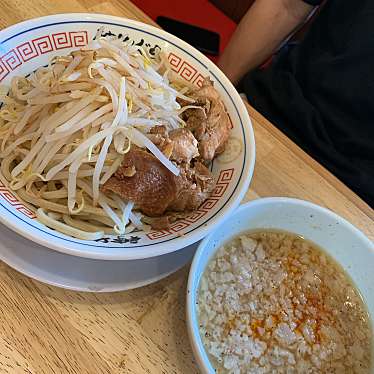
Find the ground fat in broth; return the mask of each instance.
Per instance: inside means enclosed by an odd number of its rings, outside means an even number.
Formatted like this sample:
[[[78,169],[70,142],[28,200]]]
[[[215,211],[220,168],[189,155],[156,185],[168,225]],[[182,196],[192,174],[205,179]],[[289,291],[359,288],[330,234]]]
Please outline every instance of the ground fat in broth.
[[[208,265],[201,279],[198,297],[198,316],[203,344],[217,373],[341,373],[370,373],[372,366],[372,333],[368,313],[360,295],[346,272],[328,254],[313,243],[293,234],[281,231],[257,230],[236,237],[219,249]]]

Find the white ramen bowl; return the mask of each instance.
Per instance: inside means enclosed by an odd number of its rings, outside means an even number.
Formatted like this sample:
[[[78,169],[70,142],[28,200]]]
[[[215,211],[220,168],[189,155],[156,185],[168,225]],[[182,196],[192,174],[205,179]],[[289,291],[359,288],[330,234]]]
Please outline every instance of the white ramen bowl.
[[[234,87],[219,69],[208,59],[194,48],[172,35],[154,27],[138,22],[108,15],[71,13],[49,16],[25,21],[0,31],[0,85],[9,86],[12,77],[17,75],[24,76],[45,65],[56,55],[65,55],[86,45],[95,35],[100,27],[104,27],[104,33],[132,40],[147,49],[152,53],[160,48],[167,53],[172,69],[188,82],[200,86],[204,76],[210,76],[220,94],[229,114],[233,127],[227,151],[212,163],[212,170],[216,182],[216,186],[210,198],[205,201],[199,209],[173,224],[168,230],[136,233],[123,237],[108,236],[97,241],[79,240],[52,230],[37,221],[34,212],[17,197],[16,193],[10,190],[4,177],[0,174],[0,221],[10,228],[29,239],[47,247],[72,255],[96,259],[120,260],[141,259],[166,254],[180,249],[197,242],[201,239],[238,206],[248,188],[253,173],[255,158],[255,142],[251,122],[243,102]]]
[[[196,308],[197,297],[200,279],[208,263],[218,249],[226,242],[235,236],[248,230],[257,229],[273,229],[284,230],[301,236],[312,241],[321,247],[339,263],[350,276],[361,294],[368,309],[372,326],[374,326],[374,244],[360,231],[346,220],[329,210],[309,202],[295,199],[281,198],[265,198],[256,200],[243,205],[228,219],[200,243],[192,264],[189,276],[187,291],[187,324],[190,340],[195,357],[202,373],[213,374],[214,370],[205,351],[199,332],[199,327]]]

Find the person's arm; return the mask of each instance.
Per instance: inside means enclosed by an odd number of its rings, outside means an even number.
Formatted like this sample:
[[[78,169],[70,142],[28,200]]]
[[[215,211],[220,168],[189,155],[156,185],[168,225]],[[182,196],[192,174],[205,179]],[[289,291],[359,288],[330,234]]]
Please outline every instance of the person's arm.
[[[270,56],[290,33],[306,19],[313,7],[301,0],[256,0],[240,22],[229,43],[225,49],[218,63],[218,65],[231,81],[235,84],[249,71],[258,66]]]

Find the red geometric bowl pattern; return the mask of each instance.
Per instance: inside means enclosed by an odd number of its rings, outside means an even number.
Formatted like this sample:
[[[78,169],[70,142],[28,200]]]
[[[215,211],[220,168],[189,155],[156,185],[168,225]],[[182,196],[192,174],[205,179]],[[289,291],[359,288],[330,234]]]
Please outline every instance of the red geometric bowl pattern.
[[[88,42],[88,31],[73,31],[71,32],[62,32],[49,34],[25,42],[12,49],[0,57],[0,82],[8,75],[10,71],[13,71],[17,68],[24,62],[26,62],[38,56],[57,50],[74,47],[84,47]]]
[[[1,198],[5,200],[11,205],[18,211],[23,214],[29,218],[33,219],[37,217],[35,215],[32,211],[19,201],[15,195],[0,181],[0,194]]]
[[[191,82],[200,87],[201,87],[204,78],[202,74],[201,74],[192,66],[186,61],[185,62],[182,58],[171,52],[168,56],[168,59],[173,71],[175,72],[187,81]]]

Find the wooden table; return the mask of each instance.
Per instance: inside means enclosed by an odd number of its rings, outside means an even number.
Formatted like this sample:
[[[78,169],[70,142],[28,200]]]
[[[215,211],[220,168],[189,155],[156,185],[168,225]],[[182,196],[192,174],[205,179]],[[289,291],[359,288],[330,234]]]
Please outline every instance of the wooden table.
[[[4,264],[0,264],[0,373],[76,373],[81,374],[112,373],[178,373],[191,374],[197,372],[187,337],[185,323],[185,292],[188,267],[153,285],[132,291],[112,294],[92,294],[71,292],[45,285],[21,275]],[[253,122],[256,138],[257,158],[254,178],[245,200],[268,196],[289,196],[310,200],[333,210],[353,223],[372,239],[374,239],[373,210],[321,166],[309,157],[252,108],[248,107]],[[26,19],[49,14],[65,12],[98,12],[116,15],[153,23],[148,17],[127,0],[0,0],[0,26],[4,27]]]

